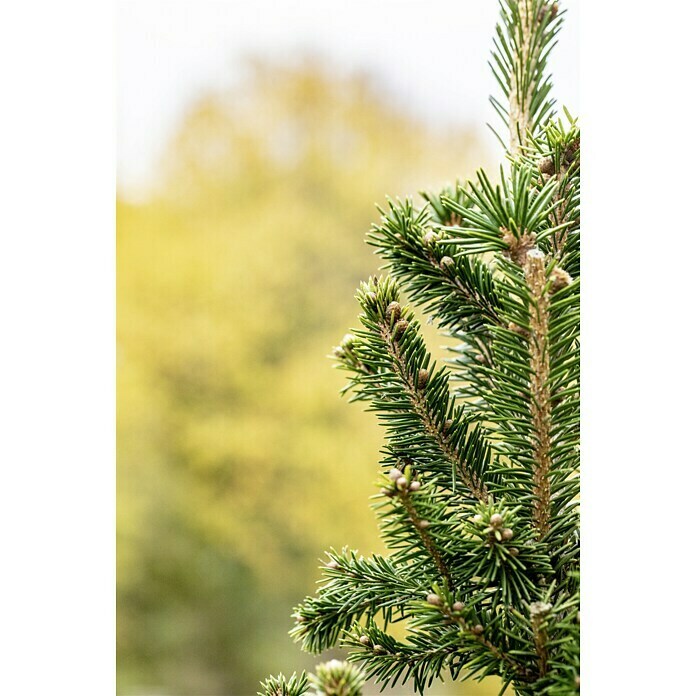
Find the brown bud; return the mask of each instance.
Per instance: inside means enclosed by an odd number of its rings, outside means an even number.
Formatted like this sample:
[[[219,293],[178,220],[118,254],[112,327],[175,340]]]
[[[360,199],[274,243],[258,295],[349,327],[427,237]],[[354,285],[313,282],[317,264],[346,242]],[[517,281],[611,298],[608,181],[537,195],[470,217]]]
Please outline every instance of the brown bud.
[[[380,492],[385,496],[388,497],[394,497],[395,493],[396,492],[392,489],[384,487],[383,489],[382,487]]]
[[[394,301],[387,306],[386,310],[386,314],[387,318],[391,321],[396,321],[400,319],[401,313],[401,307],[399,303]]]
[[[482,515],[478,514],[477,514],[473,516],[472,520],[473,522],[478,524],[482,522],[483,518]]]
[[[461,612],[465,607],[465,606],[462,602],[458,601],[452,605],[452,610],[456,612]]]
[[[442,270],[451,270],[455,265],[454,259],[449,256],[443,256],[441,260],[439,265]]]
[[[442,601],[440,597],[436,594],[432,593],[427,595],[427,602],[432,605],[435,606],[440,606],[442,605]]]
[[[430,231],[423,236],[423,240],[424,244],[429,245],[433,244],[436,240],[437,236],[434,232]]]
[[[364,645],[369,645],[370,643],[371,642],[369,637],[365,635],[363,635],[359,638],[359,642]]]
[[[396,468],[392,468],[389,473],[388,475],[391,480],[395,481],[401,477],[403,476],[403,473],[400,469]]]
[[[407,329],[409,325],[408,321],[404,320],[405,319],[400,319],[395,325],[393,334],[395,339],[399,339]]]
[[[326,563],[326,568],[331,569],[336,569],[340,566],[339,565],[334,559]]]
[[[541,173],[551,176],[555,174],[555,167],[553,159],[551,157],[547,157],[540,160],[539,165],[539,169]]]
[[[555,293],[572,282],[572,276],[564,270],[558,267],[554,267],[550,275],[551,284],[550,289],[550,293]]]
[[[421,486],[420,482],[418,481],[413,481],[409,486],[409,490],[414,492],[419,490]]]
[[[565,152],[565,159],[568,165],[572,164],[580,147],[580,142],[579,138],[575,138],[568,146]]]
[[[420,389],[424,389],[428,382],[429,378],[429,374],[428,370],[424,369],[420,369],[418,373],[417,380],[417,387]]]
[[[484,632],[484,627],[480,624],[478,624],[473,627],[472,631],[475,635],[479,636],[483,634]]]
[[[512,539],[514,535],[514,533],[512,529],[506,528],[502,530],[502,537],[503,539],[508,541]]]
[[[399,489],[404,490],[408,485],[408,481],[406,477],[405,476],[401,476],[396,480],[396,484]]]
[[[386,652],[385,648],[379,644],[375,644],[373,647],[373,652],[377,654],[385,654]]]
[[[421,529],[426,529],[430,526],[430,522],[427,520],[422,519],[418,521],[417,526]]]
[[[500,526],[503,522],[503,516],[498,513],[494,513],[490,518],[490,524],[495,527]]]
[[[512,546],[509,550],[510,555],[514,557],[516,557],[519,555],[519,551],[517,548],[513,547]]]

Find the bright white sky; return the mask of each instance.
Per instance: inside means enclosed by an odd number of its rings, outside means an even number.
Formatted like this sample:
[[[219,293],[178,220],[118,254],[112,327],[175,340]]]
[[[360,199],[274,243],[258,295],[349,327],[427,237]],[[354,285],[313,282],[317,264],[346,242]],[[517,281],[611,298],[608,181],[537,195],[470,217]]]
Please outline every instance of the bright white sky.
[[[239,75],[240,58],[249,55],[281,57],[309,51],[323,55],[340,70],[359,70],[374,73],[404,107],[413,109],[432,123],[474,123],[493,144],[484,124],[496,118],[487,100],[495,85],[487,65],[499,6],[495,0],[121,0],[118,6],[118,184],[127,189],[147,182],[164,146],[193,98],[210,89],[227,85]],[[559,46],[555,50],[552,63],[557,101],[577,114],[579,104],[579,0],[565,0],[560,4],[568,10]]]

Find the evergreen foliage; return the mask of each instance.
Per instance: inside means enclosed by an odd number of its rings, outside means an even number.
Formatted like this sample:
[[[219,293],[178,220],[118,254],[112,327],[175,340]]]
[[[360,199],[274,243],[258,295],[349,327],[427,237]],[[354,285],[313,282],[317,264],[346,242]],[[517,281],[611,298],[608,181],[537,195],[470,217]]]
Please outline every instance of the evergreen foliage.
[[[421,693],[445,673],[456,679],[498,676],[518,694],[566,695],[579,689],[579,129],[572,117],[555,118],[547,60],[563,18],[557,4],[543,0],[502,0],[492,67],[506,100],[492,99],[508,128],[507,162],[496,183],[483,171],[474,180],[424,196],[420,209],[410,201],[390,201],[368,239],[386,263],[389,275],[371,278],[358,289],[361,327],[345,337],[335,351],[338,366],[350,373],[346,392],[375,412],[387,432],[375,505],[389,556],[364,558],[353,551],[330,552],[319,591],[296,609],[293,636],[311,653],[341,644],[350,649],[349,657],[384,687],[408,681]],[[437,366],[427,349],[413,310],[402,302],[402,292],[458,343],[447,366]],[[407,638],[397,641],[388,628],[405,621]]]
[[[312,696],[360,696],[365,680],[363,673],[356,667],[347,663],[336,660],[331,661],[317,665],[315,674],[306,675],[303,671],[299,676],[295,672],[288,678],[281,674],[276,677],[269,677],[262,685],[262,690],[257,696],[302,696],[310,692]],[[309,692],[310,687],[314,690]]]

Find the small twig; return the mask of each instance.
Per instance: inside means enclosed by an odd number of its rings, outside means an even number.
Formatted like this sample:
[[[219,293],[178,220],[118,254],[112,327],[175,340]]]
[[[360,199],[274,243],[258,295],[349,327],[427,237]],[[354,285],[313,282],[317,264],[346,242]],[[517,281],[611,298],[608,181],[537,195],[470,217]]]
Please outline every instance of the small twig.
[[[386,345],[396,371],[405,386],[414,409],[421,419],[427,432],[437,444],[445,456],[455,467],[459,471],[463,481],[477,500],[485,502],[488,498],[487,486],[470,470],[466,462],[460,456],[450,438],[429,407],[423,390],[419,390],[408,370],[398,344],[393,338],[389,324],[380,324],[381,335]]]
[[[454,589],[454,585],[451,574],[427,529],[427,521],[420,518],[411,499],[408,491],[403,491],[399,496],[403,505],[406,510],[413,525],[420,537],[424,546],[432,558],[440,573],[446,581],[450,590]]]

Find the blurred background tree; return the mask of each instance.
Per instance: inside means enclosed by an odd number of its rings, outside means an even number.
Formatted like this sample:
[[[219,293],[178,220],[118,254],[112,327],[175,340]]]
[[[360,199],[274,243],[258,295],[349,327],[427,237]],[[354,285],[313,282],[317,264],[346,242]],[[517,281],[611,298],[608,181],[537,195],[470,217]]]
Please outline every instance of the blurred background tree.
[[[118,323],[118,692],[123,695],[234,696],[253,694],[266,673],[314,666],[288,638],[292,608],[312,589],[320,549],[347,544],[366,553],[381,550],[367,498],[372,494],[381,437],[373,419],[335,398],[344,378],[321,359],[355,320],[354,288],[379,265],[367,246],[359,244],[377,214],[370,201],[382,202],[384,190],[412,195],[427,180],[435,187],[473,173],[468,163],[480,164],[486,157],[471,131],[436,131],[390,105],[378,85],[364,75],[338,78],[314,59],[289,67],[249,61],[246,81],[229,92],[203,96],[193,105],[162,161],[156,186],[136,199],[120,196],[117,203]],[[441,693],[488,694],[496,691],[467,684]]]

